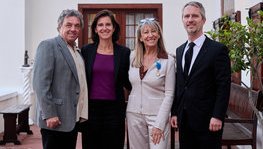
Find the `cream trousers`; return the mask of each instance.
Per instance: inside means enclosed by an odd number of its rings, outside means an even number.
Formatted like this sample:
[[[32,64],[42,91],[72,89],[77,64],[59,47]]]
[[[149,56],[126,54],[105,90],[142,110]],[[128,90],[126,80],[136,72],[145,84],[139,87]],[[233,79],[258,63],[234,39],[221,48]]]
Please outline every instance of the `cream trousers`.
[[[130,149],[170,149],[170,127],[171,127],[169,122],[168,121],[164,131],[164,139],[161,139],[160,143],[155,145],[155,144],[152,143],[150,135],[155,121],[156,117],[155,115],[147,115],[129,112],[127,112],[126,115],[127,120],[128,130],[129,143]]]

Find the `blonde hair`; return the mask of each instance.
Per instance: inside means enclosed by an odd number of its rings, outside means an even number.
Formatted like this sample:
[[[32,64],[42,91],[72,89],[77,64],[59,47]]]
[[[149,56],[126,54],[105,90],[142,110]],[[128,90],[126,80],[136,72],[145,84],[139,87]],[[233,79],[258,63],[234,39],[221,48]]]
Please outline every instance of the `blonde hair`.
[[[138,68],[142,66],[143,59],[145,48],[144,44],[141,40],[140,42],[141,34],[142,30],[146,27],[144,26],[149,26],[150,28],[155,29],[157,30],[160,37],[158,40],[157,45],[158,48],[157,55],[160,53],[166,53],[167,55],[166,49],[164,43],[162,32],[162,30],[159,23],[153,18],[148,18],[141,20],[137,28],[136,33],[135,53],[133,60],[132,58],[131,66],[134,67]]]

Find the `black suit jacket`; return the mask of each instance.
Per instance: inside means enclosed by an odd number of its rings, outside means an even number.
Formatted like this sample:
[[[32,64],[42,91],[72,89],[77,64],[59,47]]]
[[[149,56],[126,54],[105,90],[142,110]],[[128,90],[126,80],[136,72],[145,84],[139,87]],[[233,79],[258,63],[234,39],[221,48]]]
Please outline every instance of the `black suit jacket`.
[[[126,48],[128,47],[121,46],[117,44],[114,44],[114,71],[116,90],[116,96],[117,100],[125,104],[124,94],[124,90],[123,87],[124,87],[129,90],[131,90],[131,85],[128,78],[129,63],[130,49]],[[81,52],[85,62],[86,74],[88,86],[89,89],[91,85],[92,76],[93,66],[95,59],[97,51],[98,45],[96,44],[88,44],[81,49]],[[123,109],[124,111],[126,110],[124,109]]]
[[[186,111],[187,119],[192,129],[198,131],[206,131],[208,130],[211,117],[214,117],[224,121],[225,114],[228,106],[230,91],[231,75],[230,60],[228,54],[228,50],[226,46],[210,39],[207,36],[193,65],[190,73],[188,79],[184,78],[183,70],[182,65],[182,58],[185,47],[187,43],[182,44],[176,51],[177,67],[176,84],[175,97],[172,110],[172,115],[176,115],[178,120],[179,129],[182,122],[183,111]]]

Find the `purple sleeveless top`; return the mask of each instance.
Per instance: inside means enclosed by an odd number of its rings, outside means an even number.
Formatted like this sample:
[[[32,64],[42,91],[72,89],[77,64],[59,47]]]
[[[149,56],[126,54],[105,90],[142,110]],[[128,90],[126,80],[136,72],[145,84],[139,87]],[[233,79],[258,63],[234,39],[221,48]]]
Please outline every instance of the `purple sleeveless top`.
[[[115,86],[114,71],[114,55],[105,55],[97,53],[96,56],[93,67],[92,77],[91,84],[89,91],[89,95],[90,99],[101,100],[116,100]]]

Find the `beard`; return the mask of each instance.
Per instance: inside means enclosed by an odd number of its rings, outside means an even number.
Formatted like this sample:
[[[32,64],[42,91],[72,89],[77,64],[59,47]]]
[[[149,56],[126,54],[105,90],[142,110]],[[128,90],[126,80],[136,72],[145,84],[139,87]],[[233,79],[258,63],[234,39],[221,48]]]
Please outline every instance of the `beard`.
[[[200,33],[201,31],[202,33],[202,29],[200,28],[186,28],[186,30],[189,36],[190,35],[195,35]]]

